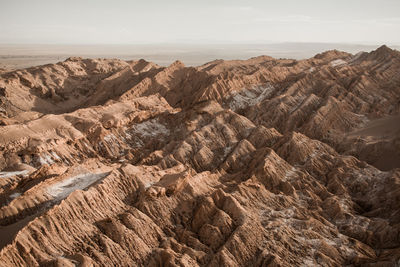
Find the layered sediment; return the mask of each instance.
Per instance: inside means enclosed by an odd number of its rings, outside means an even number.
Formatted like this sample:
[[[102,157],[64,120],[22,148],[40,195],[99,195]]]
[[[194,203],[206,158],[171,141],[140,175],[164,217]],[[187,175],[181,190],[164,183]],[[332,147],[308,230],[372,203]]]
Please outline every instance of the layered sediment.
[[[71,58],[59,63],[0,73],[0,229],[2,238],[0,256],[0,266],[302,266],[396,266],[400,258],[400,116],[400,53],[383,45],[375,51],[354,55],[338,51],[329,51],[305,60],[276,59],[264,56],[242,61],[214,61],[198,67],[186,67],[178,61],[165,68],[144,60],[134,61]]]

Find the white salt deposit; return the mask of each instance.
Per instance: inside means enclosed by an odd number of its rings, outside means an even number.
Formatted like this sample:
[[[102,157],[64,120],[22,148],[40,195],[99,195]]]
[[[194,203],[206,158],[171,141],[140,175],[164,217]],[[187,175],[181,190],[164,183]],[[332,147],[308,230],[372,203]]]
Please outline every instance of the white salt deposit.
[[[18,192],[15,193],[11,194],[9,197],[12,199],[14,199],[20,196],[22,194]]]
[[[52,150],[51,155],[52,155],[54,159],[59,160],[61,160],[61,158],[53,151]]]
[[[131,129],[130,134],[135,133],[145,137],[154,137],[160,135],[167,135],[170,133],[169,131],[163,124],[159,123],[157,119],[153,119],[141,123],[135,124]]]
[[[54,163],[54,162],[49,154],[43,154],[39,156],[39,161],[41,165],[45,165],[46,164],[50,165]]]
[[[105,136],[104,135],[104,140],[107,142],[114,142],[112,141],[116,140],[118,139],[114,136],[116,135],[110,134]]]
[[[232,150],[233,146],[228,146],[224,148],[224,152],[223,157],[224,159]]]
[[[0,172],[0,178],[7,178],[18,175],[23,175],[28,173],[28,170],[24,170],[22,171],[5,172]]]
[[[251,89],[245,89],[241,90],[238,94],[236,91],[232,92],[232,93],[229,105],[230,108],[235,111],[241,109],[251,106],[256,105],[256,104],[261,102],[265,99],[269,97],[272,92],[273,92],[274,88],[272,85],[268,85],[264,87],[258,86]]]
[[[293,178],[297,177],[296,170],[295,166],[294,168],[293,166],[291,169],[286,171],[285,176],[283,179],[284,181],[291,180]]]
[[[155,182],[147,182],[144,184],[144,188],[147,189],[151,187],[154,183]]]
[[[346,65],[347,63],[347,62],[341,59],[336,59],[338,60],[334,60],[330,62],[330,65],[333,67]]]
[[[85,173],[87,174],[82,174],[72,177],[68,178],[64,180],[51,185],[47,189],[47,193],[55,199],[60,200],[66,198],[69,194],[78,189],[83,190],[85,189],[94,183],[106,177],[110,173]]]

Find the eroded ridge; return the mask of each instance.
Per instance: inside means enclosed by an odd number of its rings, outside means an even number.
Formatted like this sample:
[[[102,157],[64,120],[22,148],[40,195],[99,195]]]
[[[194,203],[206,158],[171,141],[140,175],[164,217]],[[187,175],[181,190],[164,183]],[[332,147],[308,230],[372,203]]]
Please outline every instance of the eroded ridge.
[[[275,59],[264,56],[242,61],[214,61],[198,67],[185,67],[179,60],[166,68],[144,61],[96,60],[71,58],[63,62],[0,74],[0,196],[1,266],[98,266],[332,266],[397,266],[400,259],[400,148],[400,91],[400,53],[383,45],[375,51],[353,55],[335,50],[326,52],[306,60]]]

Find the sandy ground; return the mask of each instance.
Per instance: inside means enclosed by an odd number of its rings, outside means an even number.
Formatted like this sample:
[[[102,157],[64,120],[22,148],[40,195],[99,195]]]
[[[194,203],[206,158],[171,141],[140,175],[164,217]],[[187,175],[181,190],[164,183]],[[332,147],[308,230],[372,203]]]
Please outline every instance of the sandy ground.
[[[400,135],[400,116],[391,116],[383,118],[374,120],[366,124],[363,128],[353,132],[349,134],[349,137],[355,137],[360,136],[368,139],[372,141],[379,140],[391,139],[395,137]]]
[[[282,43],[280,44],[231,44],[197,45],[191,44],[185,45],[163,44],[139,45],[18,45],[0,44],[0,68],[7,69],[16,69],[62,61],[71,56],[79,56],[87,58],[116,58],[128,60],[143,58],[147,60],[158,64],[164,66],[168,65],[178,59],[188,66],[197,66],[216,59],[246,59],[257,56],[266,55],[278,58],[289,58],[300,59],[312,57],[316,54],[327,50],[336,49],[352,53],[356,53],[360,51],[370,51],[378,47],[373,45],[331,44],[295,43]],[[400,47],[393,47],[392,48],[399,49]]]
[[[358,138],[365,140],[368,144],[376,147],[376,153],[380,153],[380,157],[374,162],[374,166],[375,166],[382,170],[390,170],[399,166],[400,158],[400,153],[396,147],[397,146],[392,146],[400,136],[400,116],[399,115],[395,116],[389,116],[384,118],[373,120],[366,124],[363,128],[353,132],[347,136],[355,140]],[[365,157],[369,157],[366,154]]]

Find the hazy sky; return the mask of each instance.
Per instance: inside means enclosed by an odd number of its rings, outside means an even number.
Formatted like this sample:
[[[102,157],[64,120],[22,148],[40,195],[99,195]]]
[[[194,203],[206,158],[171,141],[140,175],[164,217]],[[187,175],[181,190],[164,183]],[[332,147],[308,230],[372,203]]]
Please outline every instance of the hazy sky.
[[[164,43],[240,43],[283,42],[338,42],[372,44],[400,44],[400,0],[254,0],[201,0],[197,1],[185,0],[60,0],[0,0],[0,43],[30,43],[87,44],[101,43],[105,44]]]

